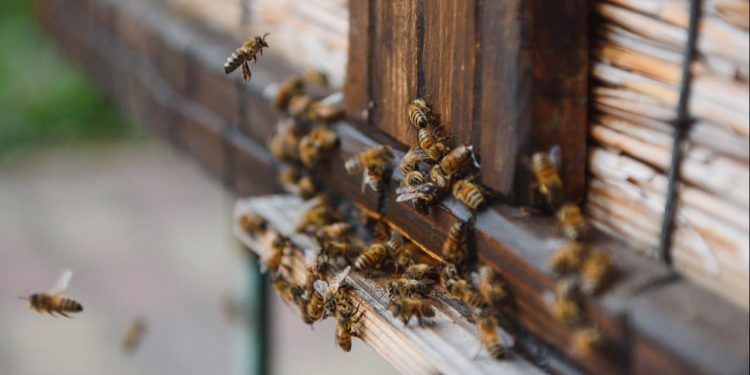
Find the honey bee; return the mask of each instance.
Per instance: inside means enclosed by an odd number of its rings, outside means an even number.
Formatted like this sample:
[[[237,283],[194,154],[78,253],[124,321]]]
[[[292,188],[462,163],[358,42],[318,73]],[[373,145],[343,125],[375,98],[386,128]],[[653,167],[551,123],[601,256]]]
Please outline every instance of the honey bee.
[[[299,150],[299,146],[302,136],[303,127],[295,120],[293,119],[289,119],[280,122],[277,126],[277,132],[272,138],[269,143],[269,148],[273,156],[278,160],[283,161],[296,162],[300,160]]]
[[[353,229],[352,225],[346,222],[335,222],[337,223],[328,224],[319,228],[316,232],[316,237],[320,239],[337,239],[346,236]]]
[[[357,254],[362,251],[362,246],[358,244],[352,243],[347,241],[337,240],[324,240],[322,246],[322,254],[328,259],[335,259],[340,258],[351,259],[353,254]]]
[[[415,170],[406,174],[400,185],[396,190],[397,198],[397,202],[411,200],[416,210],[422,214],[426,214],[428,205],[438,200],[443,191],[437,187],[433,182],[429,181],[422,171]]]
[[[489,310],[485,309],[477,316],[476,323],[481,342],[490,355],[494,358],[498,359],[503,358],[506,354],[506,349],[501,344],[499,337],[497,328],[498,324],[497,319]]]
[[[478,168],[478,165],[474,157],[472,146],[462,145],[452,150],[441,159],[430,171],[430,179],[442,188],[450,185],[450,181],[471,165]]]
[[[581,321],[582,317],[582,313],[580,303],[580,299],[578,287],[574,279],[569,278],[558,281],[556,287],[556,292],[552,304],[552,313],[555,318],[568,324],[575,324]]]
[[[329,84],[328,76],[322,71],[317,69],[309,68],[305,69],[302,75],[306,83],[322,87],[327,87]]]
[[[305,199],[309,199],[315,195],[318,191],[313,180],[311,176],[305,175],[298,181],[296,185],[297,189],[297,193],[301,198]]]
[[[298,94],[291,97],[288,103],[287,108],[287,112],[293,117],[300,120],[308,120],[310,113],[310,109],[314,102],[313,98],[307,95],[303,94]]]
[[[389,172],[393,157],[393,151],[390,146],[382,145],[377,145],[368,148],[363,152],[348,159],[345,163],[345,168],[348,174],[352,174],[362,170],[363,171],[362,192],[367,184],[374,191],[382,191],[384,179]]]
[[[235,50],[230,57],[228,57],[224,65],[225,74],[229,74],[242,65],[242,76],[245,81],[251,80],[251,72],[248,64],[252,59],[253,63],[257,62],[257,56],[258,54],[262,55],[262,50],[269,47],[265,39],[270,33],[266,33],[262,37],[258,36],[245,42],[242,46]]]
[[[426,127],[419,129],[418,136],[418,143],[421,149],[424,150],[427,155],[432,161],[437,162],[449,151],[449,147],[442,142],[449,137],[440,137],[436,134],[442,128],[442,124],[430,132]]]
[[[569,241],[562,246],[549,258],[548,263],[551,270],[555,272],[562,273],[578,270],[583,262],[586,252],[583,244],[577,241]]]
[[[324,316],[329,316],[333,315],[336,309],[336,303],[337,299],[341,298],[341,292],[349,288],[343,282],[350,271],[351,267],[347,266],[344,270],[334,276],[330,284],[328,284],[325,280],[319,279],[314,282],[314,288],[316,292],[322,296],[323,304]]]
[[[262,263],[261,264],[261,272],[265,273],[269,269],[274,272],[277,272],[281,265],[284,257],[291,253],[291,241],[286,237],[277,233],[272,240],[268,251],[264,254]]]
[[[559,227],[564,236],[575,241],[585,238],[588,230],[586,221],[578,205],[572,204],[565,204],[557,211],[556,216]]]
[[[535,184],[539,192],[545,197],[548,204],[553,207],[557,207],[560,203],[562,199],[562,193],[563,185],[558,173],[560,161],[560,156],[561,150],[559,146],[553,146],[549,152],[537,152],[532,155],[531,162],[531,170],[535,178]]]
[[[429,160],[427,153],[418,145],[416,145],[411,147],[400,161],[400,169],[405,176],[411,172],[416,171],[419,162],[425,160]]]
[[[274,100],[273,105],[277,110],[286,110],[292,97],[302,94],[304,90],[304,82],[299,76],[293,76],[288,78],[279,84]]]
[[[394,280],[386,281],[385,288],[389,298],[404,297],[426,297],[429,293],[431,289],[431,285],[435,282],[433,280],[425,279],[411,279],[403,277]]]
[[[412,255],[414,251],[415,245],[408,243],[402,243],[390,249],[391,255],[393,261],[394,269],[398,272],[410,266],[414,262]]]
[[[606,252],[601,250],[593,250],[586,257],[581,266],[580,275],[581,288],[584,293],[590,294],[594,294],[598,292],[606,281],[612,267],[610,255]]]
[[[463,179],[455,182],[452,188],[452,193],[454,197],[473,211],[477,210],[481,206],[485,204],[485,198],[478,186],[467,180]]]
[[[483,298],[467,280],[459,278],[449,278],[444,281],[444,286],[448,292],[452,297],[461,301],[475,311],[485,309],[487,306]]]
[[[336,315],[337,323],[335,333],[336,343],[343,351],[347,352],[351,351],[352,337],[359,337],[361,329],[359,323],[364,314],[364,311],[359,309],[359,305],[355,308],[350,299],[346,298],[340,303],[336,311]]]
[[[411,124],[419,128],[425,128],[429,124],[433,117],[433,114],[431,109],[423,98],[413,100],[409,103],[407,111]]]
[[[404,325],[408,325],[408,324],[412,317],[416,317],[419,325],[424,325],[424,318],[431,318],[435,316],[435,312],[429,301],[425,299],[409,297],[396,297],[398,298],[391,299],[387,307],[387,308],[395,317],[400,318]]]
[[[316,101],[311,104],[309,109],[308,116],[309,120],[314,121],[321,121],[330,122],[335,121],[339,119],[343,116],[343,109],[339,106],[335,104],[330,103],[323,101]]]
[[[372,242],[384,242],[388,241],[391,237],[391,233],[390,229],[386,223],[381,218],[377,218],[362,212],[362,223],[370,230]]]
[[[268,224],[265,218],[253,213],[246,213],[241,215],[239,219],[239,224],[242,229],[249,234],[254,235],[260,232],[264,232],[267,228]]]
[[[299,153],[301,161],[308,167],[312,168],[318,165],[325,155],[329,151],[337,145],[339,140],[336,132],[325,126],[317,126],[311,130],[309,134],[305,135],[300,141],[299,146]]]
[[[466,222],[462,221],[456,221],[450,228],[442,247],[442,253],[446,261],[453,264],[463,265],[468,255],[468,246],[467,242],[468,232],[468,226]]]
[[[303,215],[295,230],[298,233],[306,232],[312,229],[313,231],[318,227],[337,221],[339,220],[338,216],[334,210],[329,204],[327,199],[324,196],[320,195],[311,200],[311,205]]]
[[[127,329],[123,338],[122,347],[124,351],[131,353],[136,349],[146,331],[146,325],[144,320],[140,318],[136,318]]]
[[[480,293],[488,305],[494,307],[498,306],[507,295],[506,291],[502,284],[498,281],[494,272],[489,266],[484,265],[478,268],[477,286]]]
[[[415,280],[431,280],[436,281],[439,279],[439,275],[436,269],[429,265],[422,263],[414,264],[408,267],[403,273],[402,277]]]
[[[308,294],[303,294],[310,297],[306,299],[306,303],[304,307],[302,314],[303,321],[308,324],[323,319],[325,315],[325,307],[323,295],[317,292],[318,291],[314,291]],[[302,301],[305,302],[305,298],[301,298]]]
[[[32,294],[27,297],[19,297],[29,302],[29,307],[39,312],[46,312],[51,315],[58,314],[70,318],[69,313],[77,313],[83,311],[82,305],[78,302],[72,299],[61,296],[60,293],[67,289],[73,275],[72,271],[64,269],[61,273],[55,285],[47,293],[36,293]]]
[[[579,328],[574,331],[571,336],[571,342],[574,356],[585,358],[589,357],[602,347],[604,342],[604,335],[598,328],[592,327],[582,327],[584,328]]]
[[[272,287],[279,297],[286,302],[295,300],[295,297],[292,292],[292,288],[294,284],[280,274],[273,274],[271,282]]]
[[[314,285],[315,281],[323,278],[322,270],[326,263],[320,261],[320,253],[315,249],[307,249],[304,251],[305,259],[305,277],[303,285],[302,283],[303,290],[307,293],[312,293],[314,290]]]
[[[355,269],[361,272],[367,272],[379,269],[389,255],[389,251],[385,245],[380,243],[373,244],[355,259],[354,264]]]

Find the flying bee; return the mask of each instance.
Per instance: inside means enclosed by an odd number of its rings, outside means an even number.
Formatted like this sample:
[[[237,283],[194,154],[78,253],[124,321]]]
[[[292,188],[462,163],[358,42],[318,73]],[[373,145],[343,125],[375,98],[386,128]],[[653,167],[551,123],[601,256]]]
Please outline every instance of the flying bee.
[[[610,255],[606,252],[601,250],[592,250],[586,257],[581,266],[580,275],[581,288],[584,293],[591,294],[597,293],[602,287],[610,273],[612,267]]]
[[[256,214],[252,213],[245,213],[239,217],[239,225],[245,232],[249,234],[254,235],[260,232],[264,232],[268,226],[266,219]]]
[[[276,233],[272,240],[268,251],[264,254],[262,263],[261,264],[261,272],[265,273],[269,269],[275,273],[276,273],[282,264],[283,258],[291,253],[292,249],[291,241],[286,237],[280,234]]]
[[[391,300],[388,305],[387,308],[395,317],[400,318],[404,325],[408,325],[408,324],[412,317],[416,317],[419,325],[423,325],[425,318],[431,318],[435,316],[435,312],[429,301],[425,299],[408,297],[398,297]]]
[[[474,211],[485,204],[485,198],[479,186],[465,179],[454,182],[452,189],[452,195],[463,204]]]
[[[38,312],[46,312],[52,315],[58,314],[70,318],[69,313],[77,313],[83,311],[82,305],[78,302],[72,299],[61,296],[60,293],[67,289],[73,274],[71,270],[64,270],[61,273],[55,285],[47,293],[36,293],[32,294],[27,297],[19,297],[29,302],[29,306]]]
[[[400,168],[403,174],[406,175],[409,173],[417,170],[418,163],[421,161],[428,161],[430,160],[426,152],[418,145],[414,145],[409,149],[400,162]]]
[[[336,343],[343,351],[347,352],[351,351],[352,337],[359,337],[361,329],[359,323],[364,314],[364,310],[360,311],[359,305],[355,308],[351,300],[347,298],[340,302],[336,310],[336,315],[337,323],[335,333]]]
[[[328,76],[322,71],[317,69],[309,68],[303,71],[302,76],[305,82],[309,84],[314,85],[321,87],[328,87],[329,83]]]
[[[411,279],[403,277],[394,280],[386,281],[385,288],[389,298],[404,297],[425,297],[430,293],[432,285],[435,281],[427,279]]]
[[[597,327],[582,327],[584,328],[579,328],[574,331],[571,336],[571,342],[574,356],[585,358],[589,357],[602,347],[604,343],[604,335]]]
[[[577,241],[568,241],[563,245],[549,258],[548,263],[551,270],[558,273],[570,272],[578,270],[583,262],[586,251],[584,245]]]
[[[402,277],[415,280],[429,280],[436,281],[439,279],[439,275],[436,269],[429,265],[422,263],[414,264],[408,267],[403,273]]]
[[[324,316],[330,316],[334,314],[336,309],[336,300],[340,298],[340,293],[348,288],[344,282],[346,277],[352,268],[348,266],[343,270],[334,276],[330,284],[329,284],[324,280],[319,279],[314,282],[314,288],[316,292],[322,296],[323,304]]]
[[[245,81],[251,80],[251,72],[248,64],[251,60],[256,63],[258,54],[262,55],[262,50],[269,47],[265,39],[270,33],[266,33],[262,37],[258,36],[245,42],[242,46],[235,50],[230,57],[229,56],[224,64],[225,74],[229,74],[242,65],[242,76]]]
[[[418,144],[432,161],[437,162],[449,151],[449,147],[442,142],[449,137],[442,137],[438,136],[438,132],[444,125],[440,125],[431,132],[426,128],[419,129],[418,136]]]
[[[308,120],[310,109],[314,102],[313,98],[305,94],[298,94],[291,97],[288,103],[287,112],[293,117],[297,119],[304,120]]]
[[[318,165],[325,156],[327,152],[334,148],[338,143],[339,139],[337,133],[331,129],[325,126],[317,126],[311,130],[309,134],[305,135],[300,141],[299,146],[299,153],[301,161],[309,168],[313,168]]]
[[[274,100],[273,104],[276,109],[282,111],[286,111],[292,97],[302,94],[304,90],[304,81],[298,76],[293,76],[286,79],[279,84]]]
[[[308,115],[309,120],[314,121],[321,121],[330,122],[335,121],[339,119],[343,116],[343,110],[340,106],[335,104],[322,101],[316,101],[311,104],[309,108]]]
[[[433,114],[431,109],[423,98],[412,100],[408,105],[407,111],[411,124],[421,129],[426,127],[431,121],[433,117]]]
[[[580,303],[580,297],[579,288],[575,280],[571,278],[567,278],[557,282],[555,295],[552,299],[552,313],[555,318],[568,324],[576,324],[582,320],[582,313]]]
[[[499,337],[497,328],[498,324],[497,319],[489,310],[485,309],[480,312],[476,320],[477,329],[482,343],[485,348],[492,357],[496,359],[500,359],[506,355],[506,349],[501,344]]]
[[[456,221],[450,228],[442,247],[442,253],[446,261],[460,266],[464,264],[468,254],[468,246],[467,242],[468,232],[468,226],[466,222],[462,221]]]
[[[144,320],[140,318],[136,318],[127,329],[123,338],[122,347],[125,352],[132,353],[136,349],[146,331],[146,325]]]
[[[393,156],[393,151],[390,146],[382,145],[377,145],[368,148],[363,152],[348,159],[345,163],[345,168],[348,174],[353,174],[363,169],[362,192],[367,184],[374,191],[381,191],[383,187],[384,179],[389,172],[391,167]]]
[[[311,205],[303,215],[295,230],[298,233],[306,232],[312,229],[313,231],[318,227],[338,221],[338,215],[330,205],[325,197],[320,195],[311,200]]]
[[[388,256],[389,254],[388,248],[384,244],[378,243],[373,244],[355,259],[354,264],[355,269],[361,272],[369,272],[380,268]]]
[[[556,216],[560,230],[565,237],[575,241],[585,238],[588,230],[587,224],[579,206],[574,204],[565,204],[557,211]]]
[[[549,152],[537,152],[532,155],[530,164],[531,170],[535,178],[535,184],[538,190],[545,198],[548,204],[553,207],[557,207],[560,203],[562,199],[562,192],[563,186],[562,181],[558,173],[560,166],[561,151],[560,147],[556,145],[551,148]]]
[[[277,132],[272,138],[269,143],[269,148],[273,156],[278,160],[283,161],[296,162],[300,160],[299,149],[299,145],[302,138],[303,126],[293,119],[288,119],[278,123],[277,128]]]
[[[477,287],[480,293],[488,305],[494,307],[498,306],[507,295],[507,292],[503,286],[498,280],[493,270],[488,266],[484,265],[479,267],[477,277]]]

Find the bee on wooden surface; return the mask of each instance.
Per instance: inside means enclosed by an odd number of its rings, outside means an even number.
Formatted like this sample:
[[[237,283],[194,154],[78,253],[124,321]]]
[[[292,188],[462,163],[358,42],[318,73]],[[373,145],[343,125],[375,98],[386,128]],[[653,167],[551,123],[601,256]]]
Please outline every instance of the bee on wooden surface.
[[[410,266],[406,269],[402,275],[402,277],[415,280],[426,280],[439,281],[439,276],[438,271],[433,267],[429,265],[422,263],[414,264]]]
[[[394,280],[386,281],[385,288],[389,298],[404,297],[426,297],[430,292],[434,281],[427,279],[413,279],[402,277]]]
[[[311,130],[309,134],[305,135],[300,141],[299,146],[299,153],[301,161],[309,168],[313,168],[318,165],[325,156],[331,150],[337,145],[339,140],[336,132],[325,126],[317,126]]]
[[[305,261],[305,277],[302,286],[305,292],[309,294],[314,291],[314,285],[315,281],[323,278],[323,269],[326,263],[321,261],[320,256],[320,252],[316,249],[307,249],[304,251]]]
[[[335,121],[339,119],[343,116],[343,109],[339,105],[322,101],[314,101],[310,106],[308,114],[309,121],[319,121],[330,122]]]
[[[473,146],[462,145],[452,150],[441,159],[430,171],[430,179],[442,188],[449,186],[451,181],[457,176],[461,174],[466,168],[472,165],[478,168],[473,152]]]
[[[298,94],[291,97],[288,103],[287,112],[293,117],[300,120],[308,120],[310,109],[314,102],[313,98],[305,94]]]
[[[456,221],[449,229],[448,233],[442,247],[442,254],[447,262],[461,266],[465,261],[468,256],[468,246],[467,242],[468,232],[468,226],[466,222],[462,221]]]
[[[576,329],[572,334],[571,337],[572,350],[574,355],[580,358],[584,358],[589,357],[602,348],[604,341],[604,335],[597,327],[585,327]]]
[[[42,293],[36,293],[32,294],[27,297],[19,297],[29,302],[29,306],[38,312],[46,312],[54,316],[57,314],[70,318],[69,313],[77,313],[83,311],[82,305],[78,302],[72,299],[60,295],[68,286],[72,278],[73,274],[71,270],[63,270],[56,283],[48,292]]]
[[[588,226],[579,206],[574,204],[565,204],[557,211],[556,216],[560,230],[564,236],[574,241],[584,239],[586,236],[588,230]]]
[[[389,255],[389,252],[385,244],[378,243],[373,244],[355,259],[354,264],[355,269],[361,272],[370,272],[379,269]]]
[[[484,265],[479,267],[477,277],[477,287],[480,293],[488,305],[492,306],[493,308],[498,306],[507,295],[507,292],[503,286],[498,280],[493,270],[488,266]]]
[[[423,214],[427,214],[427,206],[438,200],[442,194],[442,190],[425,176],[423,172],[416,170],[405,175],[400,186],[396,189],[397,198],[397,202],[411,200],[415,208],[419,212]]]
[[[558,273],[564,273],[578,270],[583,262],[586,252],[584,245],[577,241],[568,241],[563,245],[549,258],[548,263],[551,270]]]
[[[272,274],[271,284],[273,289],[281,299],[287,302],[293,301],[295,297],[292,292],[292,287],[296,284],[294,284],[280,274]]]
[[[442,142],[449,137],[441,137],[437,135],[442,126],[441,124],[432,131],[430,131],[426,128],[419,129],[418,136],[418,143],[421,149],[423,149],[431,161],[437,162],[449,151],[449,147]]]
[[[297,194],[303,199],[309,199],[317,194],[318,190],[311,176],[305,175],[296,183],[297,190]]]
[[[459,278],[450,278],[444,281],[444,286],[450,295],[454,298],[461,301],[474,311],[485,309],[487,306],[483,298],[471,284],[467,280]]]
[[[411,172],[416,171],[419,162],[429,160],[427,153],[418,145],[413,145],[407,152],[401,160],[399,166],[403,174],[406,175]]]
[[[558,173],[560,162],[561,150],[559,146],[553,146],[549,152],[537,152],[532,155],[530,166],[535,179],[535,184],[538,190],[546,200],[549,205],[556,208],[560,203],[562,199],[562,195],[563,183]]]
[[[477,328],[482,344],[491,356],[496,359],[503,358],[506,354],[506,349],[501,344],[497,328],[498,324],[497,319],[489,310],[485,309],[477,316],[476,321]]]
[[[453,185],[452,190],[453,196],[463,204],[474,211],[485,204],[485,199],[481,190],[477,185],[465,179],[456,181]]]
[[[283,258],[291,253],[292,247],[291,241],[287,237],[277,233],[271,241],[268,251],[264,254],[262,263],[261,264],[261,272],[265,273],[269,269],[275,273],[278,271],[282,264]]]
[[[309,84],[314,85],[321,87],[328,87],[329,83],[327,74],[320,70],[312,68],[308,68],[303,71],[302,76],[305,82]]]
[[[394,316],[400,319],[407,326],[412,317],[416,317],[419,325],[423,325],[425,321],[425,318],[431,318],[435,316],[435,312],[430,302],[426,299],[407,297],[398,297],[391,300],[388,305],[387,308]]]
[[[410,102],[407,110],[410,121],[412,125],[418,128],[425,128],[431,121],[433,117],[433,114],[431,109],[423,98],[415,99]]]
[[[570,278],[557,281],[556,290],[552,303],[552,313],[555,318],[568,324],[575,324],[581,321],[583,317],[580,304],[580,297],[578,285],[574,279]]]
[[[344,280],[350,271],[351,267],[347,266],[344,270],[334,276],[330,284],[325,281],[320,279],[315,281],[314,284],[315,291],[322,296],[324,311],[326,317],[334,314],[336,307],[336,302],[340,295],[341,291],[345,290],[347,287],[341,288],[345,285]]]
[[[266,219],[256,214],[252,213],[245,213],[239,217],[239,224],[242,229],[248,234],[255,235],[260,232],[264,232],[268,226]]]
[[[288,119],[280,122],[277,125],[277,132],[272,138],[269,143],[269,148],[272,154],[276,159],[281,161],[296,162],[300,160],[299,149],[299,145],[302,138],[304,129],[303,126],[293,119]]]
[[[443,268],[441,272],[440,277],[441,282],[444,287],[448,284],[449,280],[456,279],[460,278],[460,274],[456,265],[452,263],[447,263]]]
[[[394,268],[396,272],[400,272],[408,267],[410,267],[414,261],[413,256],[414,252],[416,252],[414,244],[410,243],[402,243],[390,249],[391,255],[393,262]]]
[[[247,81],[251,79],[251,72],[248,64],[252,59],[253,63],[257,62],[257,56],[258,54],[262,55],[262,50],[269,47],[265,39],[270,33],[266,33],[262,37],[258,36],[245,42],[245,43],[234,51],[230,57],[228,57],[224,65],[225,74],[229,74],[241,66],[242,78]]]
[[[360,311],[359,306],[355,307],[353,306],[353,302],[347,298],[340,303],[336,311],[336,319],[337,321],[335,333],[336,343],[343,351],[348,352],[351,350],[352,341],[352,337],[359,337],[361,332],[360,321],[364,314],[364,310]]]
[[[310,231],[314,232],[318,227],[338,221],[340,220],[335,210],[330,205],[327,199],[324,196],[320,195],[311,200],[311,205],[302,216],[295,230],[298,233]]]
[[[122,348],[125,352],[132,353],[137,347],[146,331],[146,325],[144,320],[140,318],[136,318],[127,329],[123,338]]]
[[[356,254],[360,254],[362,250],[362,245],[344,240],[324,240],[322,244],[322,249],[321,253],[325,256],[326,259],[331,260],[339,259],[343,258],[347,260],[353,258]]]
[[[384,181],[390,170],[393,157],[393,149],[389,146],[381,145],[377,145],[368,148],[363,152],[348,159],[345,163],[345,168],[348,174],[352,174],[363,170],[362,192],[367,184],[374,191],[381,191],[383,187]]]
[[[286,79],[279,84],[276,94],[274,98],[273,105],[277,110],[284,111],[286,110],[292,97],[302,94],[304,90],[304,83],[301,77],[293,76]]]
[[[344,237],[352,231],[353,227],[350,223],[346,222],[335,222],[337,223],[328,224],[317,229],[316,233],[316,237],[320,239],[327,239],[332,240],[339,239]]]
[[[584,293],[590,294],[594,294],[598,292],[607,280],[612,268],[611,257],[607,252],[600,250],[592,250],[586,257],[581,266],[580,273],[580,278],[581,288]]]

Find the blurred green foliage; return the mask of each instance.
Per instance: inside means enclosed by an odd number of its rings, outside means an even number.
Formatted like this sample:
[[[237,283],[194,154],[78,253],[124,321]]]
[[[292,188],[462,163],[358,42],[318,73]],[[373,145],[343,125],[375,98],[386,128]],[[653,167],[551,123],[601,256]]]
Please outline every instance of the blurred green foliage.
[[[135,134],[135,129],[117,113],[114,107],[90,81],[78,70],[42,35],[33,17],[32,9],[34,2],[27,0],[0,0],[0,157],[26,150],[32,150],[44,146],[120,139]]]

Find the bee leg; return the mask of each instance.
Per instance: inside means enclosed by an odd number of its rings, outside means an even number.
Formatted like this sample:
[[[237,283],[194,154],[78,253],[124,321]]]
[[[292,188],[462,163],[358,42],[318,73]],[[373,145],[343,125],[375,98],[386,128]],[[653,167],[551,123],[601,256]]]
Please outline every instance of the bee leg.
[[[66,313],[62,311],[58,311],[59,314],[67,318],[71,318],[71,316],[70,316]]]

